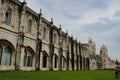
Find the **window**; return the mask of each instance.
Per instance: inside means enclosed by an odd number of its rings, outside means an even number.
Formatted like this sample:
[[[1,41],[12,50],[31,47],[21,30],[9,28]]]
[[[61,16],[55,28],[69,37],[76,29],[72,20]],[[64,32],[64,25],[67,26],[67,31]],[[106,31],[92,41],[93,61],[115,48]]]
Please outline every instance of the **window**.
[[[0,45],[0,62],[1,64],[2,52],[2,47]]]
[[[42,60],[43,66],[45,69],[47,66],[47,55],[44,54],[43,57],[43,62]]]
[[[1,0],[2,5],[4,2],[4,0]]]
[[[8,9],[6,12],[5,16],[5,20],[6,24],[10,25],[12,16],[12,12],[11,9]]]
[[[56,43],[56,42],[57,37],[55,33],[54,35],[54,43]]]
[[[28,28],[27,32],[30,33],[31,33],[32,24],[32,20],[29,20],[28,23]]]
[[[31,53],[28,53],[27,60],[27,66],[30,66],[28,67],[32,66],[32,58],[33,58]]]
[[[55,54],[54,64],[54,68],[57,68],[57,59],[58,59],[56,55]]]
[[[43,39],[47,38],[46,37],[46,28],[44,28],[43,31]]]
[[[7,66],[11,64],[12,49],[8,46],[4,48],[4,51],[2,59],[2,65],[7,65]]]
[[[24,55],[23,66],[26,66],[27,54],[25,53]]]
[[[31,51],[28,49],[26,49],[23,61],[23,66],[32,67],[33,60],[33,56]]]

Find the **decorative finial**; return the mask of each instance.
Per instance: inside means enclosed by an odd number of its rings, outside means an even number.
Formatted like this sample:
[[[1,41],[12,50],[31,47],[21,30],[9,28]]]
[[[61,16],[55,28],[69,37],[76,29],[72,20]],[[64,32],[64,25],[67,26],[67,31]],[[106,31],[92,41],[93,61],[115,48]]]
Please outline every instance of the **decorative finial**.
[[[68,30],[66,30],[66,34],[68,34]]]
[[[40,13],[42,16],[42,8],[40,8]]]
[[[51,19],[51,23],[53,23],[53,16]]]
[[[77,38],[76,36],[76,40],[77,42]]]
[[[90,41],[92,41],[92,38],[90,37],[87,39]]]
[[[61,23],[59,27],[61,30]]]
[[[73,34],[71,34],[71,37],[73,37]]]
[[[81,43],[80,39],[79,42],[80,43]]]
[[[23,1],[26,2],[26,0]]]

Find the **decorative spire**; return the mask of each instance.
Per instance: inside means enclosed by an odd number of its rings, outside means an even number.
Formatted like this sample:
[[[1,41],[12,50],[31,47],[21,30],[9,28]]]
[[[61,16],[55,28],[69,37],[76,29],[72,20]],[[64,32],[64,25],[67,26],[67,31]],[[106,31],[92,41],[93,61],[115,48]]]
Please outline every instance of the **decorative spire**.
[[[89,36],[88,41],[92,41],[92,38],[90,37]]]
[[[26,0],[23,1],[23,6],[26,6],[27,5]]]
[[[79,42],[80,43],[81,43],[80,39]]]
[[[71,37],[73,37],[73,34],[71,34]]]
[[[68,34],[68,30],[66,30],[66,34]]]
[[[42,8],[40,8],[40,15],[42,15]]]
[[[53,24],[53,16],[51,19],[51,23]]]
[[[77,38],[76,36],[76,40],[77,42]]]
[[[61,23],[59,27],[61,30]]]
[[[26,2],[26,0],[23,1]]]

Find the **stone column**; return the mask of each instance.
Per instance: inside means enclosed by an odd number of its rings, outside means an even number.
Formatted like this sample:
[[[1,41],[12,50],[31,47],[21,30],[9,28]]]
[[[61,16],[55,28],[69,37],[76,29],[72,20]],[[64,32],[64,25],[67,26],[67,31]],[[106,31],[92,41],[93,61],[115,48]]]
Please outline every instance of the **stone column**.
[[[37,21],[38,26],[37,24],[37,30],[36,41],[37,39],[36,44],[36,63],[35,64],[36,70],[40,70],[40,54],[42,47],[42,41],[39,36],[40,34],[41,29],[40,31],[41,27],[40,29],[42,22],[42,9],[40,9],[39,18],[38,23]]]
[[[21,8],[20,6],[21,10],[19,13],[19,18],[18,31],[17,41],[16,50],[15,64],[15,70],[20,70],[20,62],[21,58],[20,60],[21,56],[21,47],[24,46],[24,22],[25,18],[26,6],[26,2],[23,2]]]
[[[61,72],[62,68],[62,62],[63,64],[62,59],[63,54],[62,43],[62,32],[61,25],[60,23],[59,34],[59,69]]]
[[[49,35],[49,70],[52,71],[53,69],[53,57],[54,51],[53,38],[53,18],[51,18],[51,23],[50,21],[51,26],[50,24]]]
[[[75,66],[75,59],[74,50],[74,46],[73,35],[71,38],[71,53],[72,65],[72,70],[74,70]]]
[[[66,38],[67,36],[66,41],[67,41],[66,50],[66,57],[67,55],[66,64],[66,70],[69,70],[69,40],[68,35],[68,31],[66,31]]]
[[[78,70],[80,70],[80,56],[78,54]]]

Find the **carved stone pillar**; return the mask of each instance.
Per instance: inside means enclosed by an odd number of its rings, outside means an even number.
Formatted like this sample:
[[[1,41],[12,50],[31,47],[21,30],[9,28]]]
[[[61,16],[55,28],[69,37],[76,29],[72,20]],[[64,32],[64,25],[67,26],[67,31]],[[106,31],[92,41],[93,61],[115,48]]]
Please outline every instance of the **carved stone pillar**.
[[[62,70],[62,63],[63,65],[62,58],[63,54],[62,43],[62,32],[61,25],[60,23],[59,34],[59,70]]]
[[[42,48],[42,41],[39,36],[40,34],[41,29],[40,31],[41,27],[42,21],[42,9],[40,9],[39,18],[38,22],[37,25],[38,23],[37,28],[37,33],[36,40],[37,38],[36,45],[36,61],[35,66],[37,71],[40,70],[40,55]]]
[[[22,21],[24,18],[26,7],[26,2],[23,2],[21,7],[19,7],[20,9],[19,14],[19,18],[18,31],[17,40],[16,51],[15,64],[15,70],[20,70],[20,65],[21,51],[21,47],[24,46],[24,25],[21,25],[24,23]],[[24,13],[24,14],[23,15],[23,13]]]
[[[53,69],[53,57],[54,51],[53,38],[53,18],[51,18],[51,23],[49,31],[49,70],[52,71]]]

